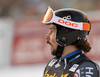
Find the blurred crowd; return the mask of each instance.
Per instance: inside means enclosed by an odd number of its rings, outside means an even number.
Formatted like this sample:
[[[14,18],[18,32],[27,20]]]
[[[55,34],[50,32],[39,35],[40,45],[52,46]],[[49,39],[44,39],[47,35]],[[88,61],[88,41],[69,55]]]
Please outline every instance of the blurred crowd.
[[[10,16],[16,18],[28,16],[38,16],[42,14],[46,10],[47,6],[51,6],[54,10],[61,8],[74,8],[79,9],[83,11],[89,11],[94,10],[92,11],[99,10],[100,10],[100,0],[0,0],[0,17],[5,16]]]

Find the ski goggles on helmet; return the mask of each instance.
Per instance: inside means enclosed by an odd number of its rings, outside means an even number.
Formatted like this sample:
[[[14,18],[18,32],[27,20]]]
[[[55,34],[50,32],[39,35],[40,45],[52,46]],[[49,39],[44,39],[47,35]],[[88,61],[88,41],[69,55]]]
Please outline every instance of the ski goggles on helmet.
[[[53,10],[48,6],[48,8],[45,14],[42,18],[41,22],[43,22],[45,24],[50,24],[55,23],[62,26],[73,29],[81,30],[85,30],[90,31],[90,24],[88,23],[78,22],[70,21],[60,17],[56,16]]]

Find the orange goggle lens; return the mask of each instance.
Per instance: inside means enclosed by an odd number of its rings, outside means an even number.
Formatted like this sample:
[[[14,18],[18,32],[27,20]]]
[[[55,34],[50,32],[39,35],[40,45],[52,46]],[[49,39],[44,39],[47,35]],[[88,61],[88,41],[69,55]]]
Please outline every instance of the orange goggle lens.
[[[53,15],[53,13],[50,7],[49,6],[45,14],[42,18],[41,22],[48,22],[52,19]]]

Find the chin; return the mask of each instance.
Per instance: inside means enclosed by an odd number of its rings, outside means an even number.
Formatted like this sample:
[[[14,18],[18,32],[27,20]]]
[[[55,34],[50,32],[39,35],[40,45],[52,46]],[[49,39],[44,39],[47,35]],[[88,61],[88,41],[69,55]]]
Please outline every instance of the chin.
[[[51,49],[51,53],[54,57],[56,54],[56,49],[52,48]]]

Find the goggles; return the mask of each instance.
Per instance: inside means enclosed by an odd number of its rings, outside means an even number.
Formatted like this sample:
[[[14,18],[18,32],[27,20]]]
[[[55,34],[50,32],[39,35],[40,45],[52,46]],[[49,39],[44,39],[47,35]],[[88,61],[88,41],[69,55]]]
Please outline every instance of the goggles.
[[[81,30],[85,30],[90,31],[90,24],[88,23],[78,22],[70,21],[60,17],[56,16],[53,10],[48,6],[48,8],[45,14],[42,18],[41,22],[45,24],[50,24],[55,23],[62,26],[73,29]]]

